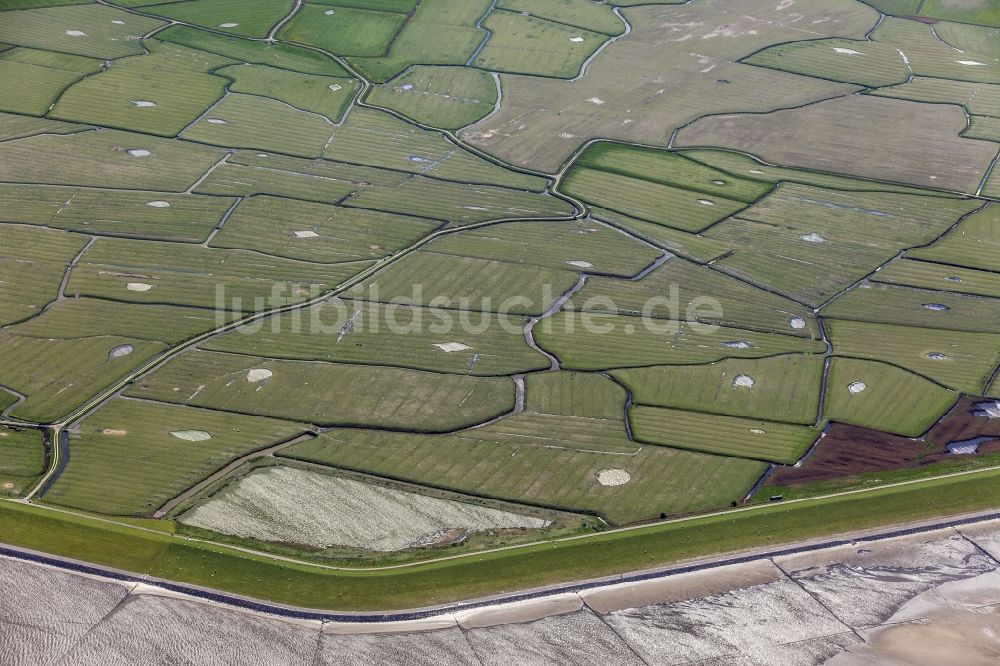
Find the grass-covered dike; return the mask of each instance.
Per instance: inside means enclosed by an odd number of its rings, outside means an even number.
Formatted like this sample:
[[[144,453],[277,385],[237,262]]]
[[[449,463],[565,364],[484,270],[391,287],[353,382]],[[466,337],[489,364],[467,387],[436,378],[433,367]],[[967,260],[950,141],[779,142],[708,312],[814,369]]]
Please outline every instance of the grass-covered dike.
[[[160,578],[291,605],[330,610],[393,610],[446,603],[546,585],[620,574],[686,560],[763,547],[781,547],[801,541],[985,509],[1000,504],[1000,469],[984,471],[793,503],[769,505],[556,542],[549,542],[384,570],[334,570],[268,558],[210,544],[186,540],[153,531],[144,531],[75,515],[12,502],[0,502],[0,542]]]

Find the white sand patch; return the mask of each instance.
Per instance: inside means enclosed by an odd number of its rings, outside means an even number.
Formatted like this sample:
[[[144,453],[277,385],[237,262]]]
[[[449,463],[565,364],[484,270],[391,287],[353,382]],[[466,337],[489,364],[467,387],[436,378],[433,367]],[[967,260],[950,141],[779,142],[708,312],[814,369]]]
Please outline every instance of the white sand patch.
[[[332,85],[328,86],[329,90],[333,91],[334,92],[338,91],[342,89],[342,86],[338,84],[330,84]]]
[[[947,311],[951,309],[947,306],[939,303],[926,303],[921,306],[928,310],[937,311]]]
[[[742,387],[748,388],[752,388],[755,384],[755,380],[751,377],[747,375],[743,374],[738,374],[734,379],[732,384],[734,389]]]
[[[593,264],[587,261],[579,260],[567,260],[566,263],[572,266],[580,268],[592,268]]]
[[[131,156],[136,157],[145,157],[153,155],[149,150],[143,149],[130,149],[126,152]]]
[[[765,172],[758,170],[749,170],[748,173],[756,175],[765,175]]]
[[[77,30],[66,30],[65,33],[66,35],[71,36],[77,37],[88,36],[84,32]]]
[[[228,22],[227,23],[223,23],[218,26],[218,27],[223,28],[231,28],[238,27],[240,23],[236,23]]]
[[[155,102],[144,100],[132,100],[131,103],[135,106],[141,108],[153,108],[157,106]]]
[[[315,238],[319,236],[317,232],[309,230],[302,231],[294,231],[292,235],[296,238]]]
[[[800,240],[812,243],[823,243],[827,240],[821,235],[817,233],[811,233],[801,236],[800,235]]]
[[[698,199],[698,203],[702,205],[710,206],[714,206],[716,204],[712,201],[707,199]]]
[[[335,14],[335,10],[331,9],[327,9],[329,10],[325,10],[323,13],[328,16],[333,15]]]
[[[273,373],[271,370],[259,368],[255,368],[248,371],[246,378],[249,383],[256,383],[272,377]]]
[[[125,21],[119,20],[112,20],[111,23],[117,25],[125,25]]]
[[[863,55],[863,53],[853,49],[840,47],[833,47],[833,50],[838,53],[850,55]]]
[[[132,344],[124,344],[112,348],[109,353],[109,359],[113,360],[119,358],[126,356],[132,353],[135,349]]]
[[[752,348],[753,345],[749,342],[745,341],[731,341],[724,343],[724,346],[734,349],[738,349],[743,350]]]
[[[605,102],[601,99],[597,97],[591,97],[584,101],[586,101],[592,103],[596,105],[603,105]]]
[[[206,120],[207,123],[215,125],[227,125],[228,121],[218,118],[210,118]]]
[[[118,429],[106,429],[108,428],[100,430],[100,434],[104,435],[113,436],[123,436],[127,434],[127,431]]]
[[[945,354],[938,352],[933,352],[926,354],[926,358],[933,360],[948,360],[951,358]]]
[[[174,431],[169,434],[172,436],[181,440],[194,442],[201,441],[206,441],[212,438],[211,434],[205,431],[197,430],[183,430],[179,431]]]
[[[456,342],[448,342],[446,343],[435,343],[434,346],[447,353],[462,351],[464,351],[472,348],[471,347],[462,343]]]
[[[584,38],[577,36],[573,36],[569,41],[576,43],[580,43],[584,41],[585,41]]]
[[[161,200],[153,200],[155,201],[150,201],[146,203],[147,206],[155,208],[167,208],[171,206],[169,202]]]
[[[576,135],[566,132],[562,132],[558,134],[558,137],[564,139],[568,139],[575,138]]]
[[[862,381],[856,381],[851,383],[848,387],[849,392],[853,395],[858,394],[862,392],[867,388],[866,384]]]
[[[789,325],[792,329],[799,330],[806,328],[806,321],[800,317],[796,317],[789,320]]]
[[[141,293],[149,291],[155,286],[147,283],[131,282],[126,284],[126,289],[130,291],[137,292]]]
[[[599,483],[603,486],[607,486],[612,487],[625,485],[631,480],[631,476],[626,470],[614,468],[599,470],[596,475]]]
[[[467,205],[463,207],[468,210],[480,211],[485,212],[491,210],[488,208],[479,206]]]
[[[432,543],[450,530],[484,530],[546,527],[546,520],[453,500],[441,499],[315,472],[284,467],[271,467],[255,471],[182,516],[180,522],[224,533],[266,541],[304,544],[320,548],[336,545],[364,548],[381,552],[400,550],[416,543]]]
[[[981,62],[968,60],[959,60],[958,63],[967,66],[986,66],[986,64]]]
[[[976,403],[974,415],[984,417],[990,420],[1000,418],[1000,401],[989,401],[987,402]]]
[[[758,435],[762,435],[766,434],[766,430],[765,430],[758,428],[752,428],[748,430],[750,433]]]
[[[713,185],[721,186],[726,184],[726,180],[717,179],[712,181]]]
[[[266,158],[270,156],[266,153],[257,153],[255,156],[259,158]]]

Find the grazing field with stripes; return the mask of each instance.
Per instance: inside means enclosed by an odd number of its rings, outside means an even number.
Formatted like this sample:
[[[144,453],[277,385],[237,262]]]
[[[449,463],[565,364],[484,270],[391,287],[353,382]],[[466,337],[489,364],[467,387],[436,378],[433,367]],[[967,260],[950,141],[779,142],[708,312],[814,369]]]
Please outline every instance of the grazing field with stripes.
[[[335,564],[404,563],[740,506],[779,486],[796,497],[991,464],[989,445],[973,452],[968,441],[994,436],[1000,368],[1000,88],[995,10],[942,0],[645,1],[633,0],[206,0],[78,2],[19,0],[0,5],[0,246],[0,496],[118,520],[198,539]],[[401,542],[374,521],[361,540],[326,542],[316,526],[368,525],[363,501],[327,509],[352,491],[387,501],[434,530]],[[462,516],[495,518],[484,532]],[[908,459],[894,445],[924,447]]]

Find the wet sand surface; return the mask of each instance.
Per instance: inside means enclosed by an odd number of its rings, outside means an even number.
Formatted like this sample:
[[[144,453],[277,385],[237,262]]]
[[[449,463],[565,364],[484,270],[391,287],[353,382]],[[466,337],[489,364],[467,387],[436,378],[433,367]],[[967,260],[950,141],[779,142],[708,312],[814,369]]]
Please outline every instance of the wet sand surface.
[[[286,620],[189,598],[144,584],[122,584],[12,559],[0,558],[0,663],[17,666],[32,664],[262,664],[396,664],[409,665],[591,664],[810,665],[853,666],[875,664],[996,664],[1000,658],[1000,520],[879,541],[859,541],[851,545],[664,578],[443,615],[428,620],[371,625]]]

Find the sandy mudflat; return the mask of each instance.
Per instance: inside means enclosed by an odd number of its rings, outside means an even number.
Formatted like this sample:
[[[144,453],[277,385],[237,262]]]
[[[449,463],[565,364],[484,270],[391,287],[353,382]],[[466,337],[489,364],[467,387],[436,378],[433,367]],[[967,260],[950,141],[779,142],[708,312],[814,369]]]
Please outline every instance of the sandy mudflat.
[[[862,666],[872,664],[994,664],[1000,662],[1000,565],[994,557],[1000,550],[1000,521],[881,541],[865,541],[817,552],[763,560],[632,584],[616,584],[581,592],[440,615],[428,620],[367,625],[287,620],[193,600],[146,584],[127,586],[0,557],[0,663],[16,666],[43,663],[66,664],[321,664],[484,665],[607,664],[795,665]]]

